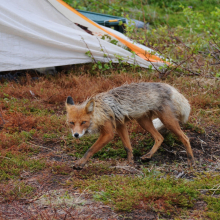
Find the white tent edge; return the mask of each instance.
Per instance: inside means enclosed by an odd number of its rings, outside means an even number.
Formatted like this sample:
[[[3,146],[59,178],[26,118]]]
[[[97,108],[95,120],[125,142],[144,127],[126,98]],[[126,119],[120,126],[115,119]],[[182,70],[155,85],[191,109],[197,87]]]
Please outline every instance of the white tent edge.
[[[19,0],[19,5],[16,0],[11,0],[7,2],[0,0],[0,67],[0,71],[7,71],[27,69],[42,68],[67,65],[89,63],[93,61],[90,57],[85,54],[89,49],[97,61],[106,62],[112,61],[113,62],[118,62],[116,55],[120,56],[129,63],[133,64],[137,64],[143,67],[148,68],[152,63],[138,56],[133,56],[133,54],[121,47],[114,45],[99,38],[105,34],[112,33],[112,37],[119,37],[131,44],[142,47],[143,50],[151,50],[143,46],[135,44],[122,34],[105,27],[99,27],[99,25],[91,21],[91,23],[81,17],[68,8],[61,4],[61,0],[43,0],[39,2],[36,0]],[[80,29],[76,24],[77,22],[88,27],[95,34],[93,36]],[[163,66],[164,62],[158,61],[153,63],[156,67]],[[104,57],[104,53],[100,47],[107,51],[108,57]]]

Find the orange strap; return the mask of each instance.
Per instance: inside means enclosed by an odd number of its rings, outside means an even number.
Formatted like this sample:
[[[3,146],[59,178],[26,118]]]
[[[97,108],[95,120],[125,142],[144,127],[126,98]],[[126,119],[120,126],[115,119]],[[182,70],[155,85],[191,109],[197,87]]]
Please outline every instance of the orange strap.
[[[154,55],[152,55],[146,52],[146,51],[139,47],[129,42],[122,38],[107,30],[101,27],[101,26],[89,19],[85,16],[74,9],[62,0],[57,0],[57,1],[70,10],[74,13],[76,14],[88,22],[105,32],[114,37],[129,48],[133,51],[140,57],[148,61],[153,62],[158,62],[158,61],[165,62],[160,58]],[[165,63],[169,64],[170,63],[166,62]]]
[[[116,19],[114,20],[107,20],[110,22],[117,22],[119,20]]]

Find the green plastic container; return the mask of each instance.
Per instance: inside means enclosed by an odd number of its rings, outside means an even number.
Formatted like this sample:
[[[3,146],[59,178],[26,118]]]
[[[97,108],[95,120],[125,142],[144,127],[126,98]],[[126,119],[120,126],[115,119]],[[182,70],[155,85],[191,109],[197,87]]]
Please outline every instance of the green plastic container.
[[[120,17],[109,15],[97,13],[81,10],[76,10],[91,20],[101,25],[108,27],[113,28],[118,31],[122,33],[124,32],[124,30],[123,25],[119,25],[119,22],[122,21],[122,23],[126,23],[126,19],[122,17]]]

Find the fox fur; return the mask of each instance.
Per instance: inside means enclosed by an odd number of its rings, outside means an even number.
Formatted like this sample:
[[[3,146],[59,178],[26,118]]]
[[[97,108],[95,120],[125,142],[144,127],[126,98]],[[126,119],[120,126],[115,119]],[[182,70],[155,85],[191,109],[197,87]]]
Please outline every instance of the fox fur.
[[[103,93],[98,94],[81,104],[77,105],[73,101],[72,97],[68,97],[66,102],[67,116],[67,122],[70,126],[73,137],[80,137],[87,133],[95,133],[100,132],[100,137],[94,145],[88,151],[81,160],[78,161],[74,166],[74,168],[78,169],[82,168],[88,159],[96,152],[112,139],[114,135],[114,131],[118,132],[125,146],[128,156],[129,163],[133,163],[133,154],[125,124],[129,120],[135,119],[142,127],[151,133],[155,140],[155,143],[150,153],[142,157],[142,159],[150,158],[156,151],[159,147],[163,140],[162,135],[157,131],[165,127],[175,133],[183,143],[186,148],[189,162],[193,162],[193,155],[189,141],[185,134],[180,130],[179,122],[186,123],[190,113],[190,105],[187,99],[173,87],[164,83],[152,83],[142,82],[140,83],[136,83],[126,84]]]

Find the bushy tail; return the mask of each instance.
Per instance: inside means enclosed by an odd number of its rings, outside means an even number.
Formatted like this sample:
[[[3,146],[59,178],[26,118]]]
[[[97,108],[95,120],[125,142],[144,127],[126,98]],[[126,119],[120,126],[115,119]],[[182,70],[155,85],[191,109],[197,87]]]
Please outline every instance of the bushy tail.
[[[175,89],[176,88],[171,87],[172,92],[172,96],[171,98],[173,103],[176,110],[176,115],[179,121],[183,123],[186,123],[188,120],[190,114],[191,108],[189,103],[187,99]]]
[[[191,108],[189,103],[187,99],[174,88],[170,86],[171,90],[172,90],[172,94],[171,99],[176,110],[176,116],[181,123],[186,123],[188,120],[190,114]],[[165,126],[163,124],[160,120],[161,119],[157,118],[153,120],[153,124],[156,129],[162,133],[164,133],[165,129],[164,131]]]

